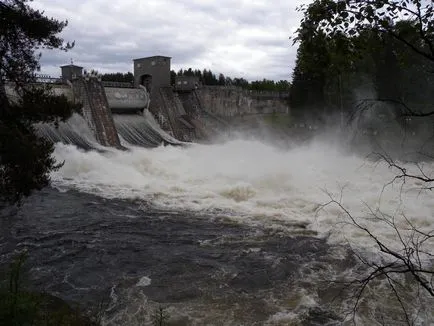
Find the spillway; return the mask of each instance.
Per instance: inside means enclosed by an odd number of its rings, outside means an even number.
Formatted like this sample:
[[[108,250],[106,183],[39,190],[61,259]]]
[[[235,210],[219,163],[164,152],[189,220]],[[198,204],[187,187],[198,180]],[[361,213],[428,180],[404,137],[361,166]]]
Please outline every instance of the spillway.
[[[163,144],[181,145],[182,143],[164,131],[148,110],[144,110],[143,114],[114,114],[113,117],[116,128],[121,138],[129,145],[146,147],[148,148],[157,147]]]
[[[159,125],[148,110],[144,110],[143,114],[112,114],[118,134],[126,146],[137,146],[149,148],[157,147],[163,144],[178,145],[184,144],[165,132]],[[57,127],[52,123],[39,123],[34,125],[38,135],[54,143],[61,143],[74,145],[83,150],[90,150],[101,149],[104,147],[98,143],[94,133],[90,128],[84,117],[78,114],[74,114],[65,122],[60,122]]]
[[[37,134],[42,137],[54,143],[62,142],[61,143],[74,145],[85,150],[100,149],[101,147],[97,141],[94,134],[85,119],[81,115],[74,113],[67,121],[58,123],[60,124],[56,127],[53,123],[38,123],[34,125]]]

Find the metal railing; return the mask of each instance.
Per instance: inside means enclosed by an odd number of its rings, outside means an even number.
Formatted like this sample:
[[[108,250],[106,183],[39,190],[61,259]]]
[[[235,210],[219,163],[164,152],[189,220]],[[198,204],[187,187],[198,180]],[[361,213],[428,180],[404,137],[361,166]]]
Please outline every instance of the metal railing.
[[[42,83],[59,84],[63,84],[65,83],[61,77],[53,77],[49,75],[43,74],[35,74],[31,76],[33,78],[29,80],[28,79],[28,83]],[[13,83],[14,81],[15,80],[6,79],[5,81],[9,83]]]
[[[34,75],[36,83],[44,83],[57,84],[61,84],[65,83],[63,79],[60,77],[53,77],[47,74],[36,74]]]

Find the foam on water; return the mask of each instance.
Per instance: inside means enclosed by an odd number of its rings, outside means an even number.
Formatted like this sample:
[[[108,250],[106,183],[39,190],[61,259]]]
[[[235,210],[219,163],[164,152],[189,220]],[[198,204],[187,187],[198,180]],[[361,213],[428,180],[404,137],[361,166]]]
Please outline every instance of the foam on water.
[[[145,287],[150,285],[152,281],[151,280],[149,277],[145,276],[143,276],[138,282],[136,285],[136,286]]]
[[[71,144],[76,146],[85,150],[98,149],[103,149],[103,147],[99,144],[85,119],[81,115],[74,113],[66,122],[59,122],[57,127],[52,123],[41,123],[33,124],[38,135],[54,143],[61,142],[65,144]]]
[[[133,114],[114,114],[113,117],[116,127],[119,133],[120,138],[124,140],[125,145],[152,147],[157,147],[163,143],[163,141],[172,144],[183,144],[171,136],[159,127],[158,123],[148,110],[144,110],[143,115]]]
[[[396,182],[385,187],[394,177],[396,172],[383,163],[375,163],[363,157],[347,153],[331,143],[317,142],[287,150],[278,149],[258,141],[235,140],[223,144],[213,145],[193,145],[185,148],[173,147],[160,147],[152,149],[136,148],[126,152],[114,150],[106,153],[84,152],[71,145],[58,144],[55,151],[56,159],[66,162],[61,169],[53,173],[52,178],[55,185],[61,188],[74,188],[112,198],[123,198],[142,199],[162,208],[203,212],[218,210],[225,212],[228,217],[247,223],[270,225],[284,225],[287,221],[309,223],[308,227],[322,235],[330,235],[330,241],[337,242],[348,240],[361,246],[372,245],[365,233],[347,224],[349,220],[337,206],[320,207],[330,199],[328,193],[338,200],[342,192],[342,203],[356,218],[365,218],[360,222],[368,225],[378,236],[388,238],[388,242],[397,240],[396,232],[382,221],[370,216],[370,210],[380,209],[382,213],[395,217],[398,226],[405,228],[403,213],[416,227],[430,231],[434,229],[434,197],[429,193],[419,191],[422,185],[414,180],[407,180],[405,184]],[[425,164],[424,171],[429,174],[433,171],[433,164]]]

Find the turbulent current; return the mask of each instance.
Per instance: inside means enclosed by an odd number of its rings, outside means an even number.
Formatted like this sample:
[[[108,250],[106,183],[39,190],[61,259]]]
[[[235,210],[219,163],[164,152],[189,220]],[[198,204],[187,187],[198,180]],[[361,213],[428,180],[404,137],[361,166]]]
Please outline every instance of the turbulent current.
[[[164,142],[175,145],[181,144],[181,142],[172,137],[161,129],[158,123],[148,110],[144,110],[143,115],[119,114],[113,115],[115,124],[120,136],[127,144],[146,147],[156,147]]]
[[[63,189],[75,189],[109,198],[138,199],[148,202],[158,208],[202,212],[224,211],[231,219],[249,224],[265,224],[279,228],[288,223],[307,223],[309,229],[323,235],[328,235],[333,242],[342,242],[348,237],[356,244],[369,245],[359,230],[347,229],[343,223],[348,221],[334,205],[320,208],[332,198],[338,200],[356,217],[369,217],[371,209],[399,218],[404,213],[418,226],[430,230],[434,229],[432,214],[434,207],[434,198],[431,194],[419,191],[422,185],[419,181],[409,180],[403,185],[399,181],[392,183],[397,171],[382,163],[373,162],[366,158],[346,153],[328,143],[316,143],[287,150],[282,150],[256,141],[236,140],[219,145],[195,145],[188,148],[164,147],[153,149],[134,148],[129,152],[113,151],[109,153],[85,153],[72,146],[58,145],[54,156],[60,161],[65,161],[63,168],[52,175],[53,185]],[[372,219],[367,221],[383,238],[395,239],[395,231]],[[429,171],[433,168],[428,163],[425,169]]]
[[[155,307],[164,306],[174,325],[333,325],[352,319],[344,312],[352,309],[350,300],[340,295],[338,282],[363,271],[363,266],[352,252],[359,252],[373,261],[381,260],[376,243],[360,228],[351,223],[351,217],[395,250],[403,247],[397,231],[403,237],[411,235],[410,224],[425,233],[434,230],[434,198],[430,192],[422,191],[423,184],[414,179],[394,179],[398,171],[370,157],[352,153],[330,141],[313,141],[307,144],[284,149],[253,140],[232,140],[222,144],[181,147],[160,147],[149,149],[132,146],[129,151],[108,150],[103,152],[83,151],[72,145],[57,144],[54,154],[57,160],[66,162],[62,168],[51,175],[53,187],[31,197],[9,222],[10,233],[2,237],[2,251],[25,247],[34,252],[35,262],[33,277],[37,284],[49,283],[48,290],[68,300],[90,302],[104,294],[108,299],[104,321],[108,325],[138,325],[150,323]],[[385,324],[400,325],[400,320],[387,320],[401,311],[394,298],[384,294],[384,281],[369,288],[355,317],[361,325],[373,325],[379,315],[386,316]],[[426,325],[433,321],[431,300],[422,296],[410,313],[416,315],[415,324]],[[423,163],[422,168],[429,175],[433,170],[433,163]],[[428,241],[424,244],[426,251],[433,252],[434,243]],[[417,167],[406,165],[407,171],[418,173]],[[432,266],[432,258],[422,257]]]
[[[139,146],[149,148],[157,147],[164,143],[175,145],[180,145],[182,143],[162,130],[158,123],[148,110],[144,110],[143,114],[113,114],[113,118],[121,140],[125,146]],[[80,149],[105,151],[106,149],[99,144],[94,135],[94,133],[89,125],[81,115],[75,113],[65,122],[60,122],[57,127],[51,123],[39,123],[34,126],[38,135],[54,143],[58,142],[69,145],[74,145]]]

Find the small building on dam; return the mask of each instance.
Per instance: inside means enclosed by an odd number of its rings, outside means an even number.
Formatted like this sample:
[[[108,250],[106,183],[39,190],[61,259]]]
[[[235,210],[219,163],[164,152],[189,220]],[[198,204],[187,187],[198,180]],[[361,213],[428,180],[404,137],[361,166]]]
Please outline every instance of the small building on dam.
[[[93,71],[89,73],[84,71],[82,67],[72,64],[61,66],[61,79],[47,76],[39,76],[38,83],[50,83],[54,94],[59,95],[63,94],[72,101],[81,103],[83,116],[100,145],[122,148],[119,136],[119,129],[125,130],[121,137],[134,140],[144,127],[134,124],[135,118],[143,118],[145,112],[154,119],[148,123],[169,137],[184,142],[189,142],[205,140],[229,126],[232,120],[239,117],[277,113],[289,113],[288,100],[289,95],[278,92],[262,92],[246,90],[238,87],[222,86],[205,86],[200,84],[198,78],[187,76],[177,76],[174,85],[170,84],[171,58],[163,55],[133,59],[134,83],[124,83],[112,81],[102,81],[100,75]],[[16,95],[12,86],[7,89],[9,97],[13,99]],[[124,122],[129,120],[133,125],[129,131]]]

